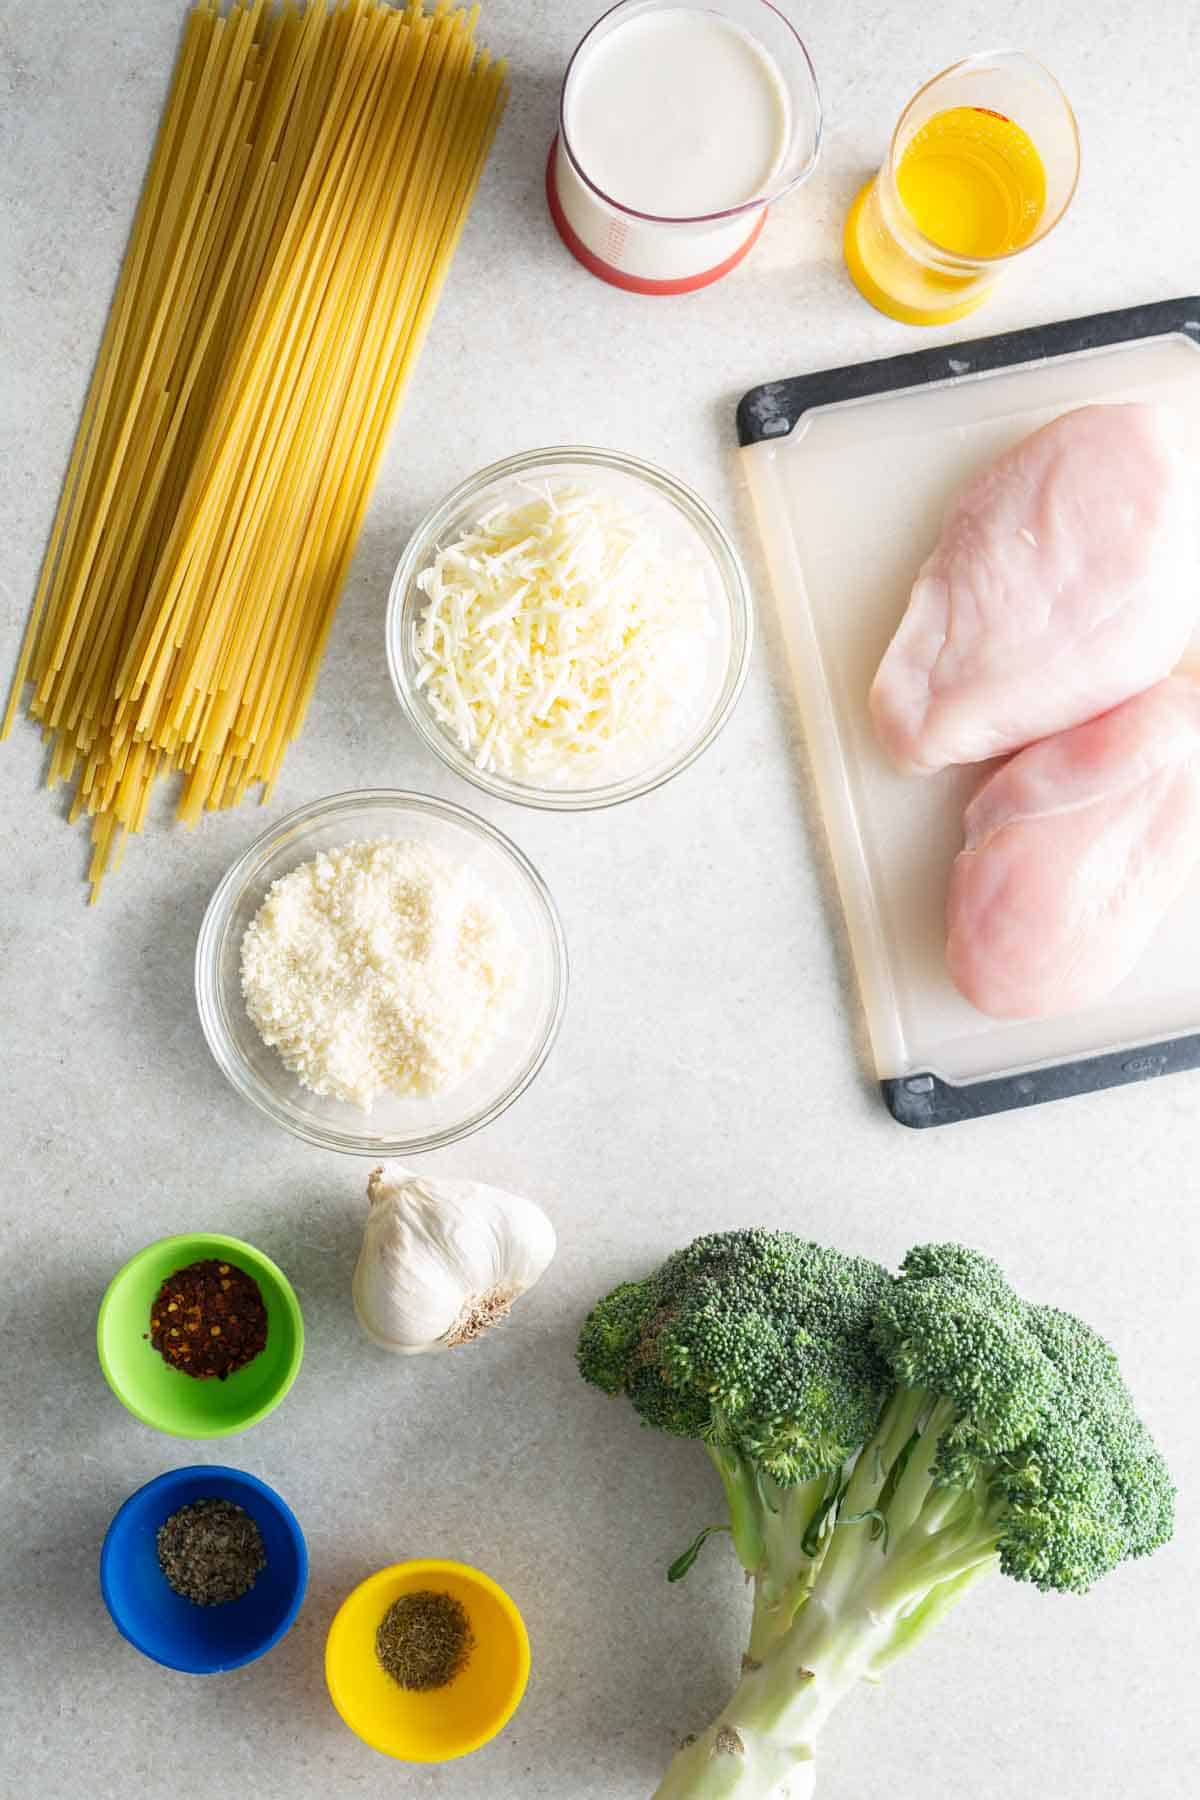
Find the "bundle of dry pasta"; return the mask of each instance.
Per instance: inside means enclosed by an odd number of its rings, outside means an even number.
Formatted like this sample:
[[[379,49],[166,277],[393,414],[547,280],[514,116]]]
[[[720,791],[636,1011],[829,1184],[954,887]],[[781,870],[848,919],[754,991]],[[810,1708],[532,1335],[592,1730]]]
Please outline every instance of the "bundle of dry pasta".
[[[198,1],[189,21],[67,474],[1,734],[6,736],[27,680],[34,685],[29,709],[53,743],[49,782],[77,781],[72,817],[92,816],[92,899],[111,855],[143,823],[155,778],[174,769],[184,773],[179,815],[192,824],[204,808],[235,805],[255,782],[268,792],[303,718],[392,418],[434,308],[506,99],[505,68],[473,43],[477,13],[369,0]]]

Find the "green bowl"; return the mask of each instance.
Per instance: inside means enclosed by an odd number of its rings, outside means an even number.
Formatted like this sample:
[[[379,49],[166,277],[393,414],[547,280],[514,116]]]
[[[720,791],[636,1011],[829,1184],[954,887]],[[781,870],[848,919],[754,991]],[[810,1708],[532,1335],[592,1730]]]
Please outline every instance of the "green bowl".
[[[296,1379],[303,1353],[303,1324],[297,1297],[282,1271],[266,1256],[242,1240],[218,1234],[190,1233],[161,1239],[140,1251],[116,1273],[101,1302],[97,1325],[97,1343],[100,1365],[114,1394],[135,1417],[165,1434],[192,1439],[216,1438],[242,1432],[274,1410]],[[181,1268],[206,1258],[229,1261],[257,1281],[267,1311],[267,1346],[248,1364],[223,1380],[194,1378],[170,1366],[149,1341],[151,1306],[165,1280]]]

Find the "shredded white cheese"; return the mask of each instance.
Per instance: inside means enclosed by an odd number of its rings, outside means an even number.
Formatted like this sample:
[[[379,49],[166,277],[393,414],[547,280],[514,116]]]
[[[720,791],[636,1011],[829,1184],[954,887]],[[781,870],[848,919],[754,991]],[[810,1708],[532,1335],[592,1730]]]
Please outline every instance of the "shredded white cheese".
[[[492,507],[470,531],[440,551],[416,581],[427,600],[416,631],[419,666],[416,682],[435,717],[480,769],[544,786],[589,786],[625,777],[655,763],[694,728],[706,693],[715,628],[703,569],[696,557],[666,550],[654,525],[635,515],[614,492],[550,483],[527,488],[528,499]]]
[[[369,1109],[380,1094],[433,1095],[459,1082],[490,1050],[519,988],[522,959],[509,921],[472,870],[453,865],[426,843],[388,839],[353,843],[321,853],[274,882],[241,942],[241,977],[248,1014],[265,1042],[309,1090]]]

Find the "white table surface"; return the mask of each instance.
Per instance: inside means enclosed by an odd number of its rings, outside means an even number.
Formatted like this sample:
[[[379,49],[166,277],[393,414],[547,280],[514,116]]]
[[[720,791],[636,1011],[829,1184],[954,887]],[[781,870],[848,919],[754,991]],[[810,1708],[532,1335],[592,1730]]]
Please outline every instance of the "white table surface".
[[[542,204],[543,165],[563,62],[599,0],[489,0],[485,37],[514,61],[513,101],[374,498],[307,726],[265,816],[249,806],[186,835],[159,818],[92,913],[84,907],[84,843],[40,784],[42,748],[26,723],[0,758],[3,1286],[0,1295],[0,1789],[5,1795],[157,1800],[188,1794],[628,1800],[648,1794],[675,1738],[708,1718],[734,1677],[747,1603],[732,1558],[718,1541],[682,1588],[666,1587],[663,1566],[717,1510],[716,1484],[697,1448],[656,1438],[578,1382],[571,1353],[579,1319],[593,1298],[702,1230],[755,1223],[790,1227],[887,1260],[921,1240],[960,1237],[1000,1256],[1030,1294],[1081,1311],[1111,1337],[1185,1491],[1177,1543],[1076,1601],[998,1580],[833,1722],[823,1751],[822,1800],[1184,1797],[1200,1752],[1196,1690],[1199,1077],[1184,1077],[922,1135],[890,1122],[860,1060],[858,1011],[772,629],[763,628],[742,706],[715,749],[672,785],[629,808],[579,818],[543,816],[477,798],[412,741],[393,703],[380,642],[388,576],[415,520],[470,469],[522,447],[572,440],[617,446],[661,462],[700,488],[735,531],[765,600],[734,447],[733,404],[756,381],[914,347],[925,339],[872,313],[850,289],[838,255],[841,217],[910,90],[935,69],[1000,37],[1040,52],[1076,101],[1086,158],[1075,209],[1021,281],[945,338],[987,332],[1200,289],[1196,183],[1200,37],[1189,0],[1016,0],[999,15],[979,0],[804,7],[803,26],[823,82],[830,130],[817,176],[773,215],[752,258],[715,290],[674,302],[622,295],[587,276],[559,246]],[[556,1217],[562,1250],[540,1288],[494,1340],[445,1358],[397,1363],[362,1340],[348,1304],[367,1165],[295,1143],[238,1101],[208,1058],[192,1004],[192,949],[205,901],[228,862],[268,820],[323,793],[374,784],[419,788],[477,806],[532,854],[561,904],[574,959],[571,1004],[560,1043],[536,1087],[493,1127],[423,1165],[525,1189]],[[5,426],[0,654],[7,680],[174,54],[184,0],[0,0]],[[307,1530],[313,1577],[299,1622],[276,1652],[243,1672],[207,1682],[158,1669],[116,1637],[96,1590],[97,1551],[111,1513],[134,1487],[172,1464],[228,1459],[279,1486]],[[94,1309],[111,1272],[146,1240],[190,1227],[241,1233],[279,1259],[299,1290],[309,1334],[304,1370],[287,1403],[249,1435],[205,1448],[159,1437],[123,1413],[94,1358]],[[516,1595],[531,1629],[535,1670],[524,1706],[500,1741],[457,1767],[407,1771],[366,1750],[337,1720],[322,1685],[323,1636],[343,1593],[376,1566],[425,1553],[481,1563]]]

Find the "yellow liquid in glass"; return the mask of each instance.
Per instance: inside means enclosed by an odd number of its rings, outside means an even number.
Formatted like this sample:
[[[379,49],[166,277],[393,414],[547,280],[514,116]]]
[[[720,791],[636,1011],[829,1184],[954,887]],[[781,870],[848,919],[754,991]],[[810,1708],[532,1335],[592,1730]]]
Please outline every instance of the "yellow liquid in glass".
[[[1041,157],[1031,138],[1013,120],[981,107],[956,107],[933,116],[914,135],[904,149],[896,175],[897,187],[905,209],[923,235],[950,253],[971,258],[1002,256],[1021,248],[1033,236],[1045,205],[1046,179]]]

